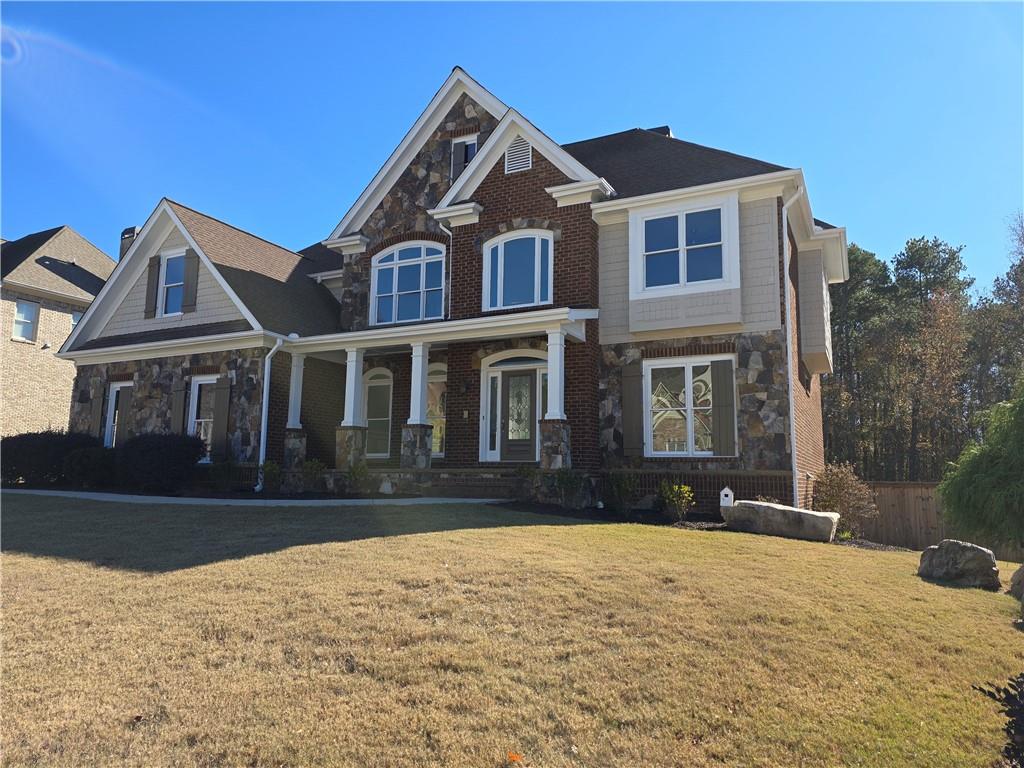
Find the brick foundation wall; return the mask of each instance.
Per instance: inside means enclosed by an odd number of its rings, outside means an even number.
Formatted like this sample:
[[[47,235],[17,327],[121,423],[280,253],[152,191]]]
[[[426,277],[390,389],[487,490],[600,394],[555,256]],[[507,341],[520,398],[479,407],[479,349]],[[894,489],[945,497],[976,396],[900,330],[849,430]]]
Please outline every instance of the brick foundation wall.
[[[811,507],[813,500],[814,482],[825,467],[820,375],[809,373],[801,361],[799,301],[798,250],[791,233],[787,233],[790,239],[791,255],[787,278],[790,286],[790,320],[793,342],[789,346],[790,362],[793,367],[792,418],[792,427],[795,433],[797,486],[797,506]]]
[[[4,288],[0,297],[0,342],[3,346],[0,359],[0,435],[10,435],[47,429],[68,429],[75,368],[74,362],[58,359],[55,354],[71,332],[71,311],[85,311],[86,306],[43,299]],[[20,299],[39,303],[36,339],[33,343],[12,340],[16,303]],[[42,349],[47,341],[50,347]]]

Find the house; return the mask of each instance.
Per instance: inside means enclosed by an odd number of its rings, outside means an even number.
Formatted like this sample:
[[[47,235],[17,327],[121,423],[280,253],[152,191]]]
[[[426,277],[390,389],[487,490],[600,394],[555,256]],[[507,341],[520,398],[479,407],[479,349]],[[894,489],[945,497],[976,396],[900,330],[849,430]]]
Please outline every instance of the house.
[[[32,431],[67,428],[75,365],[55,355],[75,327],[115,266],[113,260],[67,225],[30,234],[13,241],[0,241],[0,343],[2,347],[0,370],[0,434],[5,436]]]
[[[823,461],[820,375],[831,370],[828,285],[848,278],[845,231],[813,218],[802,171],[675,139],[668,127],[636,129],[562,145],[456,67],[370,183],[326,237],[295,253],[171,200],[162,199],[60,355],[78,365],[70,423],[115,442],[127,433],[186,430],[204,436],[212,458],[258,463],[268,457],[294,468],[310,457],[342,470],[365,461],[369,470],[412,471],[441,483],[463,475],[498,477],[517,467],[572,468],[594,476],[620,467],[684,475],[705,500],[728,484],[739,494],[807,503]]]

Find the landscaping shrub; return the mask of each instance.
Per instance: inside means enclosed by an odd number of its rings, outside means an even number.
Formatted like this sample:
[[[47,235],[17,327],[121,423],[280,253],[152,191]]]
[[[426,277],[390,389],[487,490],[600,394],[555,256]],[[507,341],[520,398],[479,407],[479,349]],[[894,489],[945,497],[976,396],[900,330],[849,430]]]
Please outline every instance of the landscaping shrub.
[[[856,476],[852,465],[847,462],[827,465],[815,484],[813,506],[816,511],[839,513],[840,517],[837,530],[841,538],[859,538],[863,536],[866,522],[878,516],[878,511],[871,488]]]
[[[952,528],[967,535],[975,535],[997,541],[1024,541],[1024,378],[1021,379],[1011,400],[995,406],[988,412],[984,442],[970,444],[949,468],[938,489],[943,502],[943,511]]]
[[[977,691],[1000,704],[1001,712],[1008,718],[1003,730],[1007,736],[1007,743],[1003,750],[1003,755],[1010,767],[1024,767],[1024,672],[1009,681],[1006,687],[992,685],[990,687],[972,686]]]
[[[361,462],[350,467],[347,473],[347,489],[349,493],[360,494],[367,494],[369,489],[369,472],[365,462]]]
[[[116,475],[115,450],[100,446],[75,449],[65,457],[63,465],[63,473],[67,483],[77,488],[84,488],[88,489],[109,487],[115,483]]]
[[[280,491],[283,477],[283,471],[279,464],[273,461],[266,461],[260,468],[262,473],[263,481],[263,492],[276,493]]]
[[[219,492],[229,492],[233,490],[234,483],[235,467],[234,463],[230,461],[224,461],[211,464],[209,470],[209,477],[212,487]]]
[[[65,483],[64,467],[66,457],[75,450],[102,446],[100,440],[90,434],[50,430],[28,433],[1,438],[0,443],[0,468],[4,482],[24,481],[28,485],[49,485]]]
[[[116,448],[117,478],[120,485],[145,491],[171,493],[180,491],[193,479],[197,463],[206,453],[205,445],[201,439],[193,435],[169,434],[143,434],[131,438]]]
[[[621,512],[628,512],[636,501],[639,489],[639,479],[637,475],[630,473],[610,473],[607,482],[608,496],[605,502],[613,510]]]
[[[658,499],[661,512],[679,522],[684,521],[695,504],[695,497],[691,487],[684,484],[676,484],[664,480],[660,485]]]
[[[562,506],[576,508],[580,502],[580,496],[585,479],[583,474],[569,467],[561,467],[554,472],[554,483]]]
[[[325,470],[325,465],[319,459],[308,459],[303,462],[302,469],[303,488],[308,491],[311,490],[320,490],[323,484],[323,474]]]

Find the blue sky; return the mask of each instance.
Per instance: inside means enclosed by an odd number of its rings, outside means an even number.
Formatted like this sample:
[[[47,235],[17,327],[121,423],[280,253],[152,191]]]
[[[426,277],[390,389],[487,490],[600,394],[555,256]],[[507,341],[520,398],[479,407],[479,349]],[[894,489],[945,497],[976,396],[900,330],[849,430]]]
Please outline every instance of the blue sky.
[[[982,288],[1008,267],[1008,218],[1024,204],[1024,17],[1021,4],[850,4],[452,5],[2,3],[2,233],[7,239],[65,222],[112,254],[122,227],[142,223],[164,194],[294,249],[328,236],[456,63],[561,143],[639,126],[671,125],[677,137],[804,169],[815,216],[848,227],[849,239],[888,258],[911,236],[935,236],[966,246],[965,261]]]

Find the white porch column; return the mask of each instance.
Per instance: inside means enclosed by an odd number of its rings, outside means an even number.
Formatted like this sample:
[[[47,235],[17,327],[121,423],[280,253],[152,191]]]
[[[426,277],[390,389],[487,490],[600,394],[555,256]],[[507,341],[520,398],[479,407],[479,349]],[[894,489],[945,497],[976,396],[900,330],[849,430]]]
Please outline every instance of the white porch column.
[[[424,342],[416,342],[411,345],[412,351],[411,385],[410,404],[408,423],[413,424],[427,424],[427,393],[429,353],[429,344]]]
[[[287,428],[292,429],[301,429],[301,403],[305,355],[292,353],[291,358],[291,365]]]
[[[543,418],[562,420],[566,419],[564,408],[564,367],[565,331],[560,327],[548,331],[547,338],[548,342],[547,355],[547,410]]]
[[[364,350],[351,348],[346,350],[345,411],[341,426],[365,426],[365,420],[363,412],[363,400],[362,395]]]

